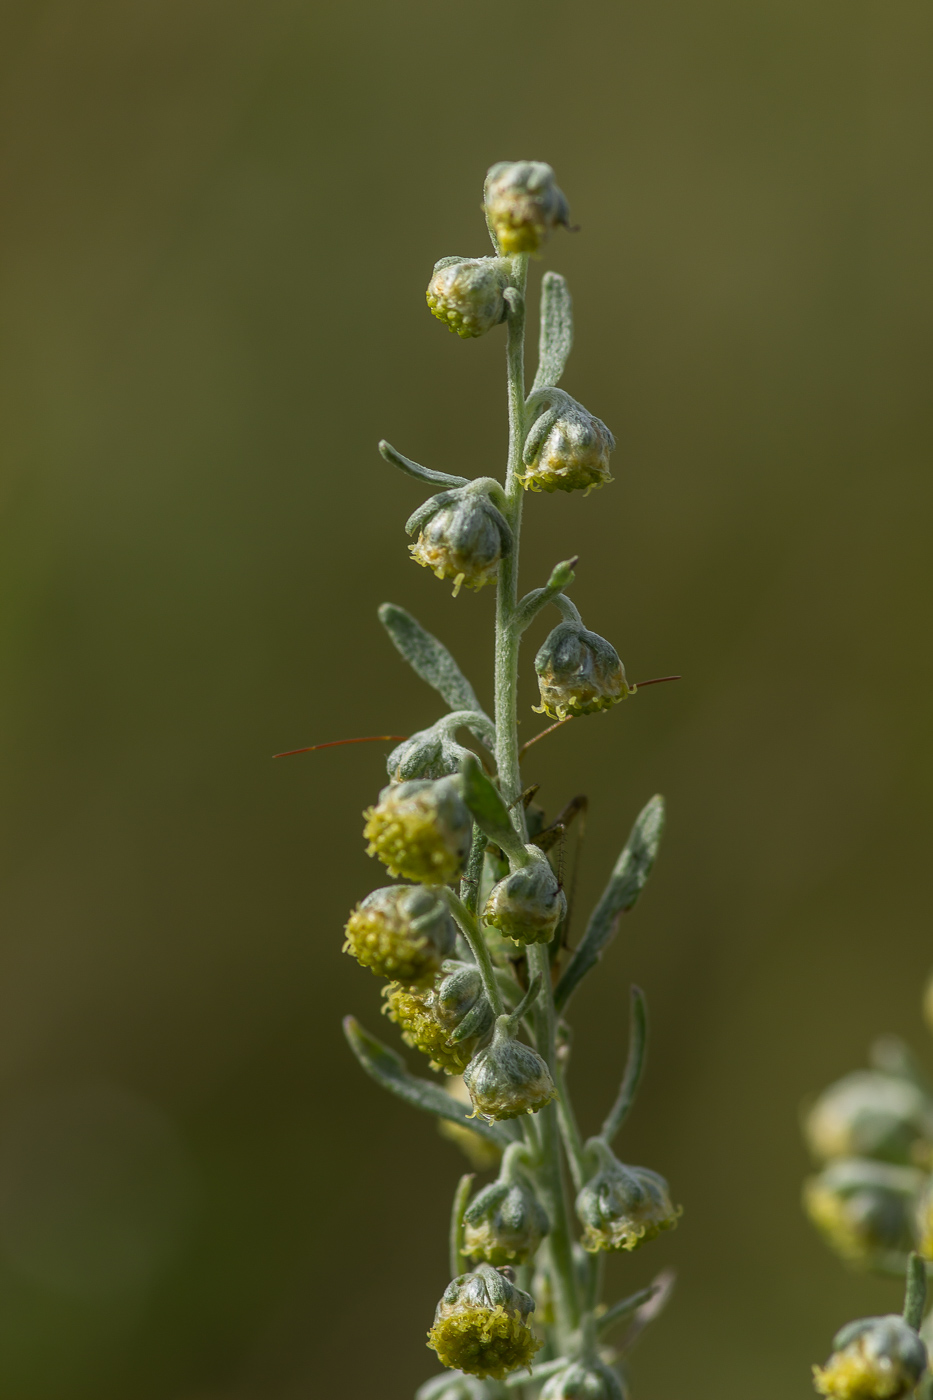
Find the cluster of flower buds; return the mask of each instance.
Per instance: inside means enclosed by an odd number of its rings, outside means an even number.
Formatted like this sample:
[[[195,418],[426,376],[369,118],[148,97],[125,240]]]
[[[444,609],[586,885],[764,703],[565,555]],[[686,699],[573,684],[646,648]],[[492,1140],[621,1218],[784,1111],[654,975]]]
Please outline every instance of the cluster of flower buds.
[[[491,1041],[477,1051],[464,1074],[464,1081],[469,1091],[475,1114],[489,1121],[500,1121],[539,1111],[556,1097],[556,1089],[546,1062],[538,1053],[517,1039],[509,1016],[504,1015],[497,1018]]]
[[[534,711],[562,720],[575,715],[589,714],[609,708],[635,692],[627,684],[623,666],[617,652],[608,641],[583,627],[582,622],[567,618],[552,630],[540,648],[535,659],[541,703]]]
[[[431,982],[455,946],[456,928],[443,895],[439,891],[423,886],[400,885],[380,888],[368,895],[354,910],[347,923],[344,949],[376,974],[407,986],[423,986]]]
[[[507,305],[503,294],[508,282],[508,267],[498,258],[469,259],[452,256],[443,258],[436,263],[426,294],[427,303],[433,315],[446,324],[462,338],[479,337],[506,319]]]
[[[545,855],[534,845],[526,848],[532,857],[529,864],[516,869],[495,884],[486,902],[484,917],[488,925],[495,927],[506,937],[520,944],[550,942],[567,911],[566,897]]]
[[[505,1152],[499,1179],[479,1192],[469,1204],[464,1215],[463,1255],[475,1262],[484,1262],[493,1266],[526,1264],[533,1260],[542,1239],[549,1232],[549,1221],[546,1213],[527,1183],[523,1180],[518,1160],[525,1150],[521,1144],[514,1144]]]
[[[575,1362],[549,1379],[541,1392],[541,1400],[625,1400],[625,1393],[618,1373],[598,1359],[594,1358],[586,1362]]]
[[[479,1264],[475,1271],[458,1276],[448,1286],[438,1304],[428,1343],[445,1366],[476,1376],[500,1379],[519,1367],[528,1366],[541,1345],[527,1322],[535,1307],[533,1298],[515,1285],[509,1269],[498,1270],[487,1264]]]
[[[428,884],[448,884],[460,875],[468,855],[472,830],[472,820],[453,777],[435,781],[415,780],[391,785],[383,789],[375,806],[366,810],[364,834],[369,843],[366,853],[379,857],[392,875]]]
[[[489,1031],[494,1015],[483,990],[481,975],[475,964],[448,961],[443,964],[443,975],[434,987],[426,991],[412,990],[396,983],[385,989],[386,1004],[384,1011],[401,1027],[403,1040],[411,1047],[427,1055],[434,1069],[451,1075],[463,1073],[480,1041]]]
[[[608,459],[616,444],[613,434],[603,422],[562,391],[551,389],[547,395],[548,400],[559,397],[558,406],[549,410],[544,408],[532,426],[524,447],[523,460],[525,469],[520,478],[525,490],[550,492],[583,490],[585,494],[612,482]]]
[[[444,491],[429,499],[408,520],[405,532],[418,538],[409,548],[413,559],[424,567],[430,568],[439,579],[454,578],[454,596],[463,585],[476,590],[495,580],[501,559],[512,550],[512,533],[507,521],[493,501],[493,496],[501,494],[501,486],[490,478],[479,478],[466,486]]]
[[[498,162],[490,168],[485,181],[484,208],[490,229],[501,254],[536,253],[557,226],[568,227],[569,213],[566,198],[555,182],[553,168],[540,161]]]
[[[899,1400],[913,1393],[927,1367],[927,1349],[915,1330],[899,1315],[890,1315],[863,1319],[849,1324],[838,1333],[833,1342],[833,1353],[823,1368],[814,1365],[814,1385],[819,1394],[838,1400]]]
[[[928,1173],[933,1151],[933,1099],[913,1075],[905,1050],[896,1041],[881,1042],[876,1052],[889,1059],[885,1067],[848,1074],[825,1090],[811,1107],[803,1124],[807,1143],[823,1168],[804,1183],[804,1206],[808,1216],[834,1250],[849,1263],[863,1267],[891,1267],[913,1247],[933,1259],[933,1214],[931,1210]]]
[[[601,1138],[588,1141],[586,1150],[598,1163],[598,1171],[581,1189],[576,1200],[576,1213],[584,1227],[583,1248],[592,1254],[601,1251],[634,1250],[664,1231],[675,1227],[682,1210],[673,1206],[666,1181],[658,1173],[646,1168],[623,1165]]]

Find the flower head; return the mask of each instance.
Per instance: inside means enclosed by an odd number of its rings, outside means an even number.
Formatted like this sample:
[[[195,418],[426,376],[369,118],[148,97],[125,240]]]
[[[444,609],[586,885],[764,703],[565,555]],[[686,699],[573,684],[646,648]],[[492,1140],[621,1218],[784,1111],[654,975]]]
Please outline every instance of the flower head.
[[[838,1400],[899,1400],[913,1392],[927,1367],[927,1349],[917,1334],[899,1315],[888,1315],[853,1322],[839,1332],[834,1340],[834,1352],[824,1367],[813,1367],[815,1389],[822,1395]]]
[[[502,1378],[517,1368],[529,1365],[541,1345],[526,1322],[535,1307],[533,1299],[514,1284],[509,1277],[486,1264],[480,1264],[475,1271],[457,1277],[448,1286],[438,1305],[428,1344],[438,1355],[444,1365],[480,1377]]]
[[[866,1157],[904,1165],[916,1161],[919,1155],[928,1155],[933,1136],[933,1104],[924,1090],[908,1078],[865,1069],[848,1074],[825,1090],[807,1114],[804,1127],[808,1143],[815,1156],[825,1161],[843,1157]]]
[[[532,1260],[549,1226],[548,1217],[535,1196],[517,1179],[510,1180],[500,1179],[479,1192],[470,1203],[464,1215],[464,1235],[463,1254],[475,1261],[483,1261],[494,1266],[523,1264]]]
[[[514,1038],[510,1030],[507,1015],[497,1019],[491,1042],[477,1051],[464,1074],[464,1081],[469,1091],[474,1108],[474,1113],[490,1121],[509,1119],[531,1112],[536,1112],[556,1097],[556,1090],[546,1063],[538,1053]]]
[[[566,897],[547,859],[533,848],[537,854],[529,865],[517,869],[498,882],[491,891],[485,907],[484,918],[488,924],[498,928],[503,935],[522,944],[549,942],[567,911]]]
[[[835,1251],[853,1265],[868,1265],[877,1257],[893,1251],[908,1249],[911,1245],[915,1210],[924,1179],[920,1171],[865,1159],[837,1159],[804,1183],[803,1203],[807,1215]]]
[[[525,469],[520,479],[525,490],[552,492],[583,490],[586,494],[612,482],[608,458],[616,445],[614,436],[605,424],[582,406],[569,399],[543,435],[532,432],[529,442],[534,444],[533,450],[526,453]]]
[[[472,822],[453,778],[446,778],[435,781],[419,780],[390,785],[381,791],[376,805],[365,812],[364,836],[369,840],[367,854],[377,856],[386,866],[390,874],[427,884],[447,884],[460,874],[469,851]]]
[[[450,1075],[462,1074],[469,1062],[479,1038],[487,1032],[493,1020],[493,1012],[484,994],[481,976],[476,965],[448,961],[443,964],[444,975],[434,988],[414,991],[394,983],[383,992],[386,999],[385,1013],[400,1026],[405,1043],[429,1056],[432,1068]]]
[[[548,1380],[541,1394],[541,1400],[624,1400],[625,1394],[618,1372],[595,1359],[585,1363],[575,1362]]]
[[[433,571],[438,578],[453,578],[455,596],[463,584],[475,591],[495,580],[500,560],[512,549],[512,536],[510,527],[485,490],[474,481],[470,486],[440,493],[428,501],[413,514],[405,528],[410,535],[418,532],[416,542],[408,547],[414,560]]]
[[[558,225],[568,226],[569,216],[566,198],[556,185],[552,168],[543,162],[521,161],[517,162],[500,162],[490,168],[485,181],[484,207],[489,225],[502,254],[536,253]]]
[[[543,643],[535,659],[541,702],[534,710],[560,720],[609,708],[633,692],[627,684],[623,666],[618,654],[608,641],[572,620],[565,620],[552,630]]]
[[[590,1254],[599,1251],[634,1250],[664,1231],[676,1227],[681,1210],[672,1204],[667,1183],[658,1173],[646,1168],[623,1165],[600,1139],[593,1139],[586,1145],[597,1157],[600,1169],[582,1188],[576,1199],[576,1213],[584,1227],[583,1246]]]
[[[457,932],[445,900],[439,891],[415,885],[385,887],[372,892],[354,910],[347,923],[344,949],[376,974],[404,984],[424,984],[431,981],[454,946]]]
[[[425,296],[431,313],[462,338],[479,337],[505,319],[506,305],[503,294],[507,281],[507,272],[501,260],[496,258],[466,259],[454,257],[441,259],[436,265]]]

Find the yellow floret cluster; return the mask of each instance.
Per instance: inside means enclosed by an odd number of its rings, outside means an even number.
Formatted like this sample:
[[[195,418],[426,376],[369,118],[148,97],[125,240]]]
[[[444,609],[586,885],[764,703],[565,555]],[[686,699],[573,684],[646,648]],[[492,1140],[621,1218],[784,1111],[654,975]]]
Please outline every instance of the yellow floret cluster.
[[[450,1075],[461,1074],[469,1062],[473,1043],[469,1042],[469,1049],[461,1043],[447,1044],[447,1030],[436,1020],[428,997],[414,993],[396,983],[383,990],[386,1001],[383,1011],[401,1028],[403,1042],[429,1057],[431,1068]]]
[[[492,1308],[456,1307],[436,1321],[428,1334],[428,1346],[436,1352],[443,1365],[477,1376],[501,1379],[519,1367],[529,1365],[542,1344],[527,1325],[501,1305]]]
[[[916,1376],[908,1375],[893,1359],[868,1355],[861,1343],[857,1341],[832,1357],[824,1368],[813,1366],[814,1386],[820,1394],[838,1400],[895,1400],[912,1392],[916,1383]]]
[[[403,799],[393,799],[391,793],[388,799],[365,811],[364,837],[368,840],[367,854],[379,857],[392,875],[428,884],[448,884],[460,874],[462,859],[459,851],[450,849],[439,829],[434,808],[418,793]]]
[[[499,556],[479,562],[468,552],[452,549],[447,543],[431,540],[422,530],[416,542],[408,547],[413,559],[422,566],[430,569],[438,579],[453,578],[455,582],[454,597],[463,585],[475,591],[496,580],[499,561]]]

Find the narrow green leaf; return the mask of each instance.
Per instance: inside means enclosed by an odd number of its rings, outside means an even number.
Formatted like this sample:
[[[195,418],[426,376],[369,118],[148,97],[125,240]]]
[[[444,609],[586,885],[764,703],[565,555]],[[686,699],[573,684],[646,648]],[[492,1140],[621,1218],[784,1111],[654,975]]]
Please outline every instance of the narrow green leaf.
[[[615,932],[619,916],[634,907],[651,872],[663,832],[665,813],[663,797],[656,795],[646,805],[638,817],[606,887],[590,919],[583,938],[561,978],[555,991],[555,1002],[558,1009],[562,1009],[584,976],[596,963]]]
[[[440,472],[422,466],[400,453],[386,441],[382,440],[378,445],[380,453],[385,460],[405,473],[424,483],[445,487],[462,487],[469,484],[467,478]]]
[[[630,995],[630,1025],[628,1058],[618,1096],[601,1129],[601,1136],[610,1144],[630,1112],[644,1072],[647,1043],[647,1010],[644,994],[640,988],[632,985]]]
[[[484,715],[483,709],[472,687],[461,671],[449,650],[402,607],[385,602],[378,610],[379,618],[398,651],[420,677],[439,692],[452,711],[470,710]]]
[[[573,343],[572,301],[566,281],[559,273],[549,271],[543,275],[541,290],[539,356],[538,367],[532,392],[543,388],[557,385],[563,373]]]
[[[362,1028],[353,1016],[344,1018],[343,1026],[348,1043],[367,1074],[388,1090],[411,1105],[435,1116],[467,1127],[503,1148],[513,1140],[513,1134],[498,1124],[489,1124],[479,1117],[470,1119],[466,1108],[436,1084],[410,1074],[399,1056]]]
[[[924,1260],[915,1251],[909,1255],[906,1274],[906,1286],[903,1316],[908,1325],[915,1331],[919,1331],[923,1318],[927,1289],[926,1266]]]
[[[514,827],[508,810],[499,792],[485,774],[475,756],[471,753],[464,758],[461,765],[461,790],[464,801],[476,822],[491,841],[502,847],[506,854],[522,863],[527,863],[528,857],[523,844]]]

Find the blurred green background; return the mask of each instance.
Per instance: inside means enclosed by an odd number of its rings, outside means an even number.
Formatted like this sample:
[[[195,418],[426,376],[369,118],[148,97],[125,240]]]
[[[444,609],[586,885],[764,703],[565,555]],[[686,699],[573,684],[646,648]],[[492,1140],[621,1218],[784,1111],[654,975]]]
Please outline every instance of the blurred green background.
[[[437,717],[437,704],[381,635],[374,607],[388,597],[445,638],[488,699],[492,596],[460,596],[408,562],[402,522],[426,492],[379,461],[376,439],[457,474],[500,472],[505,439],[502,333],[462,343],[429,317],[422,293],[436,257],[487,252],[479,204],[485,167],[502,157],[550,160],[582,232],[554,237],[543,263],[569,276],[578,340],[564,384],[616,431],[615,485],[593,497],[529,500],[523,578],[529,587],[571,552],[582,556],[574,595],[590,625],[615,641],[634,680],[678,670],[685,679],[549,738],[526,768],[552,810],[580,790],[592,800],[580,892],[592,902],[638,808],[658,789],[669,799],[669,833],[650,890],[577,1007],[576,1088],[590,1131],[614,1090],[624,1051],[628,981],[647,988],[653,1030],[649,1077],[621,1150],[668,1175],[686,1214],[678,1232],[614,1268],[613,1286],[639,1286],[670,1261],[681,1275],[671,1310],[632,1357],[637,1400],[805,1397],[836,1325],[898,1304],[897,1287],[844,1273],[800,1219],[800,1100],[863,1059],[873,1034],[896,1029],[933,1064],[918,1001],[929,966],[931,421],[933,11],[918,0],[510,1],[7,0],[0,14],[3,804],[0,988],[0,1394],[15,1400],[287,1400],[323,1394],[405,1400],[436,1367],[423,1339],[446,1276],[445,1219],[461,1160],[431,1124],[382,1096],[348,1056],[338,1024],[345,1010],[378,1029],[379,984],[339,952],[346,910],[380,879],[362,848],[360,813],[384,779],[379,745],[270,762],[273,751],[354,734],[410,732]],[[523,737],[537,731],[530,652],[523,673]]]

